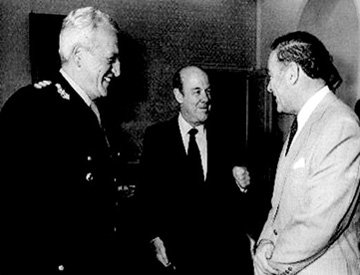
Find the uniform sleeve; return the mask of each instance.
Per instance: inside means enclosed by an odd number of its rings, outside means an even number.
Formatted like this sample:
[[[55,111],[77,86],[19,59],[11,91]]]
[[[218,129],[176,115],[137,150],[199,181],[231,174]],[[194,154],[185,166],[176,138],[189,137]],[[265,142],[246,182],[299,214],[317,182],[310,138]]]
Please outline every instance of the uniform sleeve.
[[[144,137],[143,150],[141,158],[141,169],[139,193],[138,194],[142,207],[141,213],[144,224],[144,229],[146,229],[145,237],[149,241],[157,237],[162,227],[158,211],[162,208],[161,195],[161,191],[160,181],[161,169],[158,158],[159,155],[156,134],[151,126],[146,131]]]

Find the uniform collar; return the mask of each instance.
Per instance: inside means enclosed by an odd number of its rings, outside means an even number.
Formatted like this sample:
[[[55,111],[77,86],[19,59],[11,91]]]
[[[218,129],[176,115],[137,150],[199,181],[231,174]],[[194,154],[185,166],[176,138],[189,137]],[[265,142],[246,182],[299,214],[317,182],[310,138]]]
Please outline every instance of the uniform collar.
[[[84,101],[89,107],[93,101],[90,98],[85,92],[70,76],[69,76],[61,67],[60,72],[65,79],[75,91]]]

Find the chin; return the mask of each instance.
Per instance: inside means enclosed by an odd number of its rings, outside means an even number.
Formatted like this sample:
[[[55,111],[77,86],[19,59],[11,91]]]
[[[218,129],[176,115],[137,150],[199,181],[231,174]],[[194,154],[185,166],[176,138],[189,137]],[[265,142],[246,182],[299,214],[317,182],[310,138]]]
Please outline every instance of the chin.
[[[278,104],[277,105],[277,112],[280,113],[284,112],[284,108]]]
[[[107,91],[107,87],[103,87],[103,86],[99,89],[98,90],[99,94],[102,98],[103,97],[107,96],[108,92]]]
[[[204,116],[200,118],[199,119],[200,124],[204,124],[206,121],[208,117],[209,116]]]

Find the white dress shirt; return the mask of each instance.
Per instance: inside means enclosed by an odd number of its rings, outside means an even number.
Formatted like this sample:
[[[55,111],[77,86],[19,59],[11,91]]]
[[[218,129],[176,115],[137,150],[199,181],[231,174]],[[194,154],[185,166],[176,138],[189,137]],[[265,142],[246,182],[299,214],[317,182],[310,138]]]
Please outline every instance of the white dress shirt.
[[[200,152],[203,171],[204,175],[204,179],[206,179],[207,171],[207,139],[206,130],[203,124],[199,126],[195,127],[198,131],[198,132],[195,137]],[[180,112],[178,119],[178,120],[180,131],[182,138],[184,147],[186,152],[188,151],[189,139],[190,137],[188,131],[193,128],[183,117]]]
[[[293,144],[295,140],[301,131],[306,122],[312,113],[318,105],[329,92],[331,92],[328,87],[329,86],[325,86],[322,88],[311,97],[308,100],[303,106],[299,112],[296,118],[298,123],[298,128],[296,133],[292,141]]]

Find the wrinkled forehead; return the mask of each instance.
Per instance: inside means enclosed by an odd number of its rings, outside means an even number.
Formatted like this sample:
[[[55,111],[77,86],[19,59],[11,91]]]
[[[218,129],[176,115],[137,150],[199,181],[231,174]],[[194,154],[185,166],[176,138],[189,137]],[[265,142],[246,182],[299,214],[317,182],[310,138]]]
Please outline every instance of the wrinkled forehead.
[[[268,61],[268,68],[267,68],[269,73],[273,72],[277,72],[282,70],[282,69],[286,68],[286,65],[279,61],[277,56],[278,52],[279,51],[275,50],[270,53]]]
[[[270,71],[270,68],[274,66],[278,60],[277,59],[277,52],[275,50],[271,51],[271,52],[268,59],[268,68]]]
[[[189,88],[199,87],[202,88],[206,88],[210,85],[209,82],[207,74],[203,71],[195,67],[196,68],[192,68],[184,69],[181,73],[181,77],[184,89]]]
[[[109,51],[113,51],[117,53],[118,51],[118,37],[116,33],[111,28],[107,27],[99,27],[93,34],[93,42],[96,47],[107,49]]]

